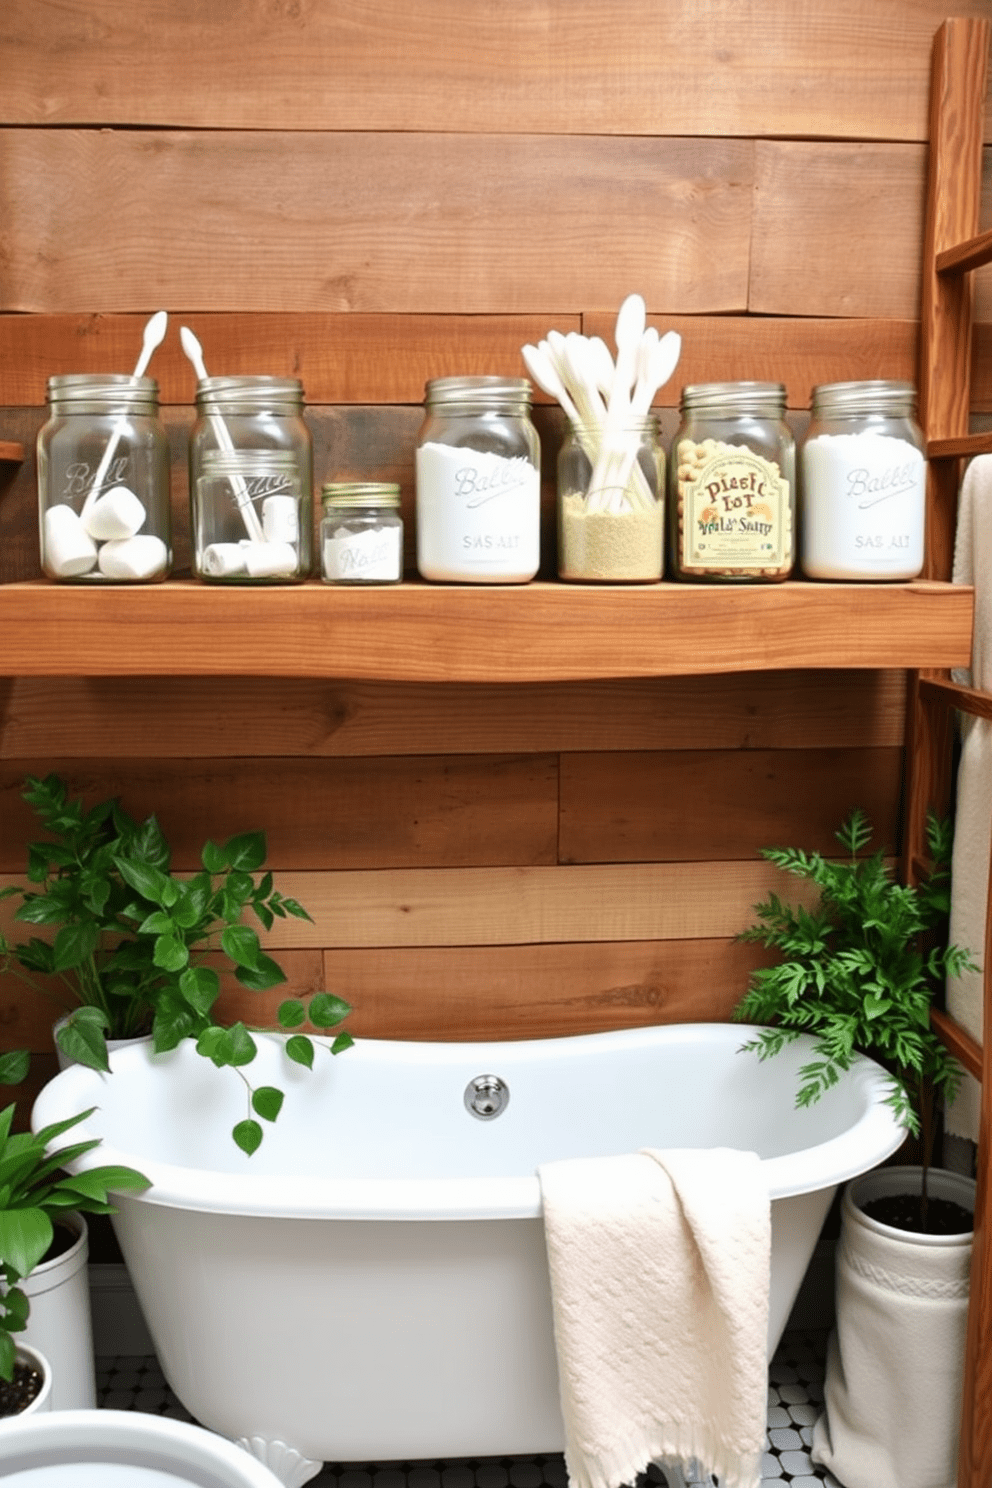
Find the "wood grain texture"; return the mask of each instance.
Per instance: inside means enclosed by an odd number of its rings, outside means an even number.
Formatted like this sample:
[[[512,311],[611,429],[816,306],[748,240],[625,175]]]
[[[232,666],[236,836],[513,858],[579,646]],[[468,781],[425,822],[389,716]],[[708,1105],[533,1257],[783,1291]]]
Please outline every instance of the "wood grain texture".
[[[199,133],[8,129],[0,131],[0,218],[7,226],[0,309],[62,311],[148,310],[178,302],[191,310],[324,310],[523,314],[615,307],[636,283],[654,309],[737,311],[746,308],[753,150],[748,141],[560,136],[552,149],[536,135]],[[105,202],[113,195],[114,253],[108,256]],[[600,252],[603,222],[611,223],[609,253]]]
[[[725,1020],[743,994],[751,970],[765,961],[762,949],[724,938],[713,940],[475,947],[386,949],[378,952],[329,951],[324,954],[324,985],[353,1005],[347,1026],[358,1037],[429,1039],[495,1039],[537,1037],[675,1022]],[[249,1011],[252,1005],[232,990],[222,1007],[227,1014]]]
[[[837,137],[924,138],[926,119],[928,41],[946,13],[945,0],[923,0],[894,10],[882,0],[835,0],[827,11],[813,0],[767,0],[744,21],[739,9],[726,3],[705,8],[631,0],[624,3],[508,0],[496,12],[467,0],[421,0],[414,15],[398,0],[340,7],[307,0],[290,8],[248,0],[147,0],[137,12],[122,12],[108,0],[9,0],[0,23],[6,66],[0,120],[17,125],[129,124],[216,128],[432,130],[441,115],[452,130],[745,135],[818,134]],[[955,14],[982,14],[984,0],[960,0]]]
[[[172,581],[153,585],[89,587],[38,582],[0,586],[0,630],[7,640],[7,675],[209,675],[346,677],[399,681],[538,682],[806,667],[883,668],[909,664],[937,668],[969,664],[974,592],[968,587],[914,582],[873,586],[791,582],[747,588],[715,585],[583,586],[539,582],[518,586],[434,586],[412,582],[367,592],[313,583],[255,591]],[[846,631],[837,634],[837,605],[845,604]],[[561,646],[549,647],[548,636],[562,636]]]
[[[273,870],[548,864],[557,860],[558,776],[556,757],[547,755],[435,754],[356,760],[313,761],[305,757],[192,761],[188,760],[134,762],[114,756],[83,765],[54,758],[42,759],[30,773],[58,772],[88,804],[119,796],[125,809],[138,821],[154,813],[172,849],[176,871],[196,871],[205,840],[220,842],[245,831],[265,830],[267,839],[267,867]],[[26,842],[45,836],[21,795],[25,773],[22,763],[0,770],[0,870],[24,872]]]
[[[54,739],[64,761],[118,759],[123,788],[130,777],[126,762],[146,759],[345,758],[381,755],[603,750],[689,749],[702,737],[712,749],[886,748],[902,744],[906,681],[902,672],[827,670],[552,684],[419,684],[316,681],[308,679],[254,679],[250,690],[234,678],[0,678],[0,759],[22,774],[31,766],[50,765]]]
[[[690,753],[562,755],[559,860],[566,863],[619,862],[750,857],[767,845],[797,845],[829,855],[836,852],[836,830],[855,806],[863,807],[876,830],[875,845],[897,846],[900,839],[899,815],[902,780],[902,750],[774,750],[722,751],[699,746]]]
[[[279,875],[280,891],[297,899],[311,914],[314,921],[282,920],[260,938],[278,957],[285,949],[468,946],[504,946],[540,943],[723,938],[736,934],[751,918],[752,906],[772,888],[798,901],[805,887],[763,862],[567,866],[286,872]],[[0,902],[0,929],[9,934],[14,923],[11,899]],[[15,875],[0,874],[0,888],[19,881]]]

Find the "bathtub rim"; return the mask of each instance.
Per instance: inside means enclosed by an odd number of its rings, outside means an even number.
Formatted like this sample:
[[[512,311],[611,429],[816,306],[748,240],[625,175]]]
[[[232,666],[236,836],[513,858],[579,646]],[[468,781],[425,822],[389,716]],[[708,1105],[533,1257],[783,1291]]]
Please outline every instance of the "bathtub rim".
[[[510,1177],[458,1178],[322,1178],[252,1174],[248,1157],[241,1173],[195,1169],[142,1156],[102,1138],[99,1146],[69,1166],[75,1171],[115,1162],[140,1168],[153,1182],[141,1195],[120,1195],[117,1201],[240,1216],[324,1220],[443,1221],[541,1218],[542,1206],[538,1173]],[[907,1136],[886,1099],[892,1087],[888,1073],[868,1057],[857,1054],[843,1080],[852,1084],[861,1113],[843,1133],[811,1146],[761,1160],[761,1169],[772,1201],[832,1188],[877,1166],[899,1148]],[[390,1058],[409,1057],[410,1048],[445,1061],[498,1062],[501,1050],[511,1057],[560,1054],[563,1045],[617,1052],[629,1044],[666,1043],[680,1036],[722,1047],[734,1040],[738,1050],[755,1028],[743,1023],[680,1023],[538,1039],[449,1042],[361,1039],[361,1043]],[[78,1066],[58,1075],[39,1091],[30,1117],[33,1131],[96,1103],[91,1083],[108,1077]],[[133,1046],[111,1055],[112,1068],[168,1056],[151,1056],[144,1046]],[[82,1122],[72,1133],[79,1142],[102,1135],[90,1122]],[[91,1086],[84,1096],[71,1095],[74,1085]],[[813,1045],[808,1035],[796,1042]]]

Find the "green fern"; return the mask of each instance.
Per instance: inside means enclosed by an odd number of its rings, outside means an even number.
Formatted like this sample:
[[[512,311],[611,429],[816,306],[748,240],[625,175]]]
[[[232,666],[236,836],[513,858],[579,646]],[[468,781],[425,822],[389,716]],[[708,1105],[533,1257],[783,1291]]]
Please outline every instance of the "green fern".
[[[932,1107],[935,1094],[950,1100],[959,1086],[962,1070],[934,1034],[929,1021],[933,997],[948,975],[978,969],[968,951],[945,943],[924,950],[923,938],[943,929],[948,910],[952,835],[949,823],[928,817],[927,837],[933,870],[920,886],[895,883],[882,850],[867,854],[873,829],[863,809],[853,811],[835,834],[848,857],[830,861],[818,853],[792,848],[767,848],[761,854],[777,867],[818,887],[820,896],[814,909],[788,905],[774,893],[754,907],[758,923],[742,931],[738,939],[758,943],[779,953],[779,963],[753,971],[747,992],[733,1013],[736,1019],[765,1026],[744,1047],[771,1058],[802,1033],[813,1036],[815,1058],[801,1068],[796,1101],[801,1108],[812,1104],[837,1082],[859,1051],[876,1059],[892,1076],[889,1100],[901,1122],[915,1135],[923,1135],[926,1162],[932,1140]]]

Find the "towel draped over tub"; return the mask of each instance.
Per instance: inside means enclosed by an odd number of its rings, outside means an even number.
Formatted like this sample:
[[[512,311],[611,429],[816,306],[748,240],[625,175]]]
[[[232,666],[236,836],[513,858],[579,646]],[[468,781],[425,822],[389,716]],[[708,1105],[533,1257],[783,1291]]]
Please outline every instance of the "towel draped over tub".
[[[614,1488],[631,1483],[652,1461],[695,1462],[720,1478],[721,1488],[757,1488],[766,1436],[770,1243],[770,1200],[757,1154],[729,1149],[643,1150],[635,1154],[549,1163],[539,1167],[565,1433],[565,1457],[572,1488]]]

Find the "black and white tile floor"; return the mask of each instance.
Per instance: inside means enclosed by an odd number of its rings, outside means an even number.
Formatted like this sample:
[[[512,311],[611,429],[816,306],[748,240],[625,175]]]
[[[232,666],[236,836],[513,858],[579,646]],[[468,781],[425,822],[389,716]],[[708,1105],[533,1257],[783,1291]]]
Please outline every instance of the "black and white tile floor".
[[[820,1331],[790,1331],[785,1334],[769,1370],[768,1446],[763,1465],[763,1481],[770,1488],[840,1488],[834,1476],[813,1464],[810,1457],[813,1425],[821,1408],[826,1334]],[[315,1488],[567,1488],[567,1476],[562,1455],[475,1459],[439,1462],[329,1463],[312,1482]],[[187,1420],[193,1419],[168,1388],[154,1356],[107,1356],[97,1359],[98,1404],[105,1408],[142,1410]],[[651,1468],[636,1488],[663,1488],[665,1480],[659,1469]],[[713,1480],[689,1476],[688,1484],[709,1486]]]

